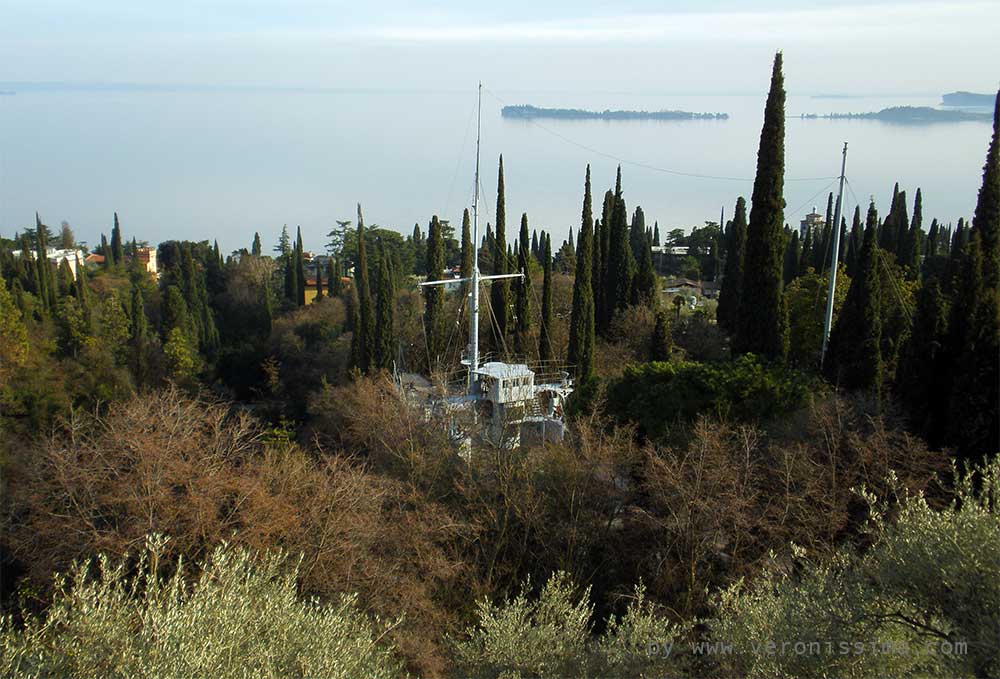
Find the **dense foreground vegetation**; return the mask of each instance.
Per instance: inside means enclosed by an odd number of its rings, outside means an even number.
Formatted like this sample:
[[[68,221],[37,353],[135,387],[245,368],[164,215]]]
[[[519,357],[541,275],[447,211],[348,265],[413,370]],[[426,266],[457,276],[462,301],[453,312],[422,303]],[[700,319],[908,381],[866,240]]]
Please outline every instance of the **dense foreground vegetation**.
[[[686,254],[652,256],[661,236],[640,209],[626,210],[621,171],[594,211],[590,171],[586,175],[580,227],[559,245],[522,215],[517,236],[507,243],[502,158],[495,218],[474,244],[467,212],[460,231],[436,217],[410,235],[345,220],[330,232],[329,258],[310,261],[300,235],[283,231],[271,257],[259,239],[226,257],[206,241],[160,243],[158,278],[142,268],[142,243],[127,240],[117,218],[98,265],[47,264],[48,245],[74,246],[69,224],[55,234],[42,222],[0,242],[0,468],[2,472],[0,675],[17,677],[358,676],[550,677],[555,676],[998,676],[1000,666],[1000,479],[998,410],[1000,374],[1000,100],[972,224],[924,226],[919,188],[912,206],[897,185],[884,219],[873,204],[838,224],[831,194],[824,228],[798,233],[783,223],[784,92],[780,54],[774,65],[751,208],[739,197],[732,221],[667,234],[664,242]],[[465,288],[416,290],[415,281],[471,271],[474,247],[484,273],[526,273],[483,294],[483,344],[497,356],[568,364],[576,382],[565,439],[509,449],[478,440],[469,456],[460,455],[443,424],[403,397],[392,374],[420,373],[436,388],[454,381],[466,322]],[[721,279],[720,298],[691,310],[688,297],[663,295],[662,273]],[[836,265],[839,285],[828,352],[821,358],[827,275]],[[839,226],[843,245],[834,261],[831,242]]]

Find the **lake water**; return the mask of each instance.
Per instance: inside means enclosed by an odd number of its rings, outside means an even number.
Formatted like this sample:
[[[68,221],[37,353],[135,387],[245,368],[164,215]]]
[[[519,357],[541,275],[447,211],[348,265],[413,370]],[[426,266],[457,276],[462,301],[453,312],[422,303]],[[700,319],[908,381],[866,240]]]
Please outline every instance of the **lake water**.
[[[0,98],[0,235],[32,225],[36,209],[50,226],[69,220],[80,240],[97,243],[101,231],[110,232],[113,211],[118,210],[125,234],[155,243],[168,238],[218,239],[224,251],[249,246],[255,230],[270,249],[284,224],[301,225],[307,249],[320,250],[335,219],[354,219],[356,202],[363,203],[366,222],[409,232],[417,221],[424,227],[433,213],[458,223],[473,193],[476,87],[466,92],[214,90],[28,90]],[[508,235],[515,231],[521,212],[528,212],[530,227],[551,229],[559,238],[579,224],[585,166],[591,162],[596,194],[612,186],[618,158],[623,161],[623,184],[629,209],[642,205],[649,225],[658,220],[661,232],[717,219],[724,205],[728,219],[737,196],[751,194],[765,96],[699,96],[584,93],[579,95],[487,90],[483,96],[482,219],[492,221],[496,195],[497,155],[504,153]],[[786,222],[795,223],[815,204],[824,210],[827,191],[834,190],[844,140],[849,142],[847,212],[873,194],[884,215],[895,180],[912,196],[922,186],[925,228],[933,217],[946,222],[972,216],[992,126],[987,121],[910,126],[855,120],[801,120],[799,113],[868,112],[894,105],[938,105],[939,97],[821,99],[789,95],[786,134]],[[566,108],[665,109],[730,113],[725,121],[519,121],[500,118],[501,105],[522,103]],[[664,169],[732,179],[702,178],[671,174]]]

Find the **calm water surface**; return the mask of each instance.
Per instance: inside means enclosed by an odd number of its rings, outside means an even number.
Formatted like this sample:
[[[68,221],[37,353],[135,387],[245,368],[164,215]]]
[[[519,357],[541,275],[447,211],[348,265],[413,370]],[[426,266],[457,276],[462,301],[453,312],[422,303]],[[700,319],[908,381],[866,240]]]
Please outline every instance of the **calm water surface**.
[[[271,245],[285,223],[302,227],[307,249],[320,249],[335,219],[354,219],[355,203],[362,202],[367,222],[407,232],[436,213],[457,223],[472,197],[475,150],[475,87],[466,92],[281,91],[26,91],[0,98],[0,235],[32,224],[36,209],[50,226],[69,220],[80,239],[93,243],[110,228],[112,212],[118,210],[126,235],[155,242],[169,238],[218,239],[224,251],[249,246],[255,230]],[[696,96],[486,91],[483,100],[483,219],[493,220],[497,157],[504,154],[508,234],[516,230],[520,214],[527,211],[531,228],[549,228],[560,237],[579,224],[585,165],[591,162],[596,194],[612,186],[617,159],[623,160],[624,189],[630,209],[641,204],[649,224],[658,220],[661,231],[717,220],[723,205],[728,217],[738,195],[750,195],[765,96]],[[849,142],[847,211],[874,195],[881,214],[886,211],[895,180],[912,195],[922,187],[926,228],[934,216],[945,222],[972,216],[991,128],[988,121],[908,126],[869,121],[800,120],[799,113],[866,112],[894,105],[937,105],[938,97],[821,99],[790,95],[787,102],[786,178],[835,177],[844,140]],[[500,118],[503,103],[598,109],[675,109],[730,113],[730,120],[669,122],[540,121],[533,123]],[[832,179],[785,182],[786,221],[796,223],[815,203],[823,210]],[[731,178],[711,179],[675,175],[662,169]]]

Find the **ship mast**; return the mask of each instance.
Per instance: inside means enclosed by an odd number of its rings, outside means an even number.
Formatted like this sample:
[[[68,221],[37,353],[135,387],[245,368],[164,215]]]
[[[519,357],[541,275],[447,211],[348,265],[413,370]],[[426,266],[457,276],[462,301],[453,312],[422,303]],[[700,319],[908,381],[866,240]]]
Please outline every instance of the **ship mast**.
[[[479,367],[479,286],[480,282],[503,279],[522,278],[525,273],[501,274],[481,276],[478,267],[478,208],[480,180],[481,106],[482,84],[480,81],[479,88],[477,129],[475,187],[473,210],[473,232],[472,236],[473,264],[471,276],[466,278],[441,280],[430,280],[420,283],[422,287],[471,281],[471,291],[469,304],[470,312],[470,328],[468,394],[475,396],[475,374]],[[441,272],[427,272],[435,277]]]
[[[478,257],[479,248],[478,229],[478,207],[480,180],[481,107],[482,85],[480,80],[478,88],[477,134],[475,182],[473,209],[473,233],[472,237],[473,263],[471,275],[471,293],[469,302],[470,312],[470,361],[468,377],[468,393],[472,394],[474,390],[474,378],[475,372],[478,368],[479,352],[479,339],[478,335],[479,319],[479,280]]]

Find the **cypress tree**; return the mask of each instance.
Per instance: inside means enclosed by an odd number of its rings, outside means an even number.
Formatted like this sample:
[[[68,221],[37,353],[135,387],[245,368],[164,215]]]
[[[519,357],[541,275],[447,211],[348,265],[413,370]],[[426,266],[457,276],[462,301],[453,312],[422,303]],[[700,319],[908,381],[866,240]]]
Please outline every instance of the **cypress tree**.
[[[855,209],[849,240],[847,247],[846,267],[848,277],[853,279],[856,274],[863,234],[861,225],[860,204]]]
[[[670,323],[666,310],[660,310],[656,312],[654,329],[651,338],[650,356],[649,357],[651,361],[669,361],[671,357],[672,347],[672,341]]]
[[[922,229],[922,197],[920,188],[918,188],[915,197],[913,217],[909,224],[903,224],[900,230],[899,245],[897,253],[898,263],[907,269],[907,278],[916,279],[919,274],[920,244]]]
[[[503,163],[502,154],[499,161],[495,232],[494,236],[495,244],[493,255],[493,273],[499,275],[508,273],[508,257],[505,230],[505,197]],[[510,288],[508,279],[492,280],[490,301],[494,324],[494,347],[498,352],[504,348],[508,327],[510,296]]]
[[[599,244],[600,255],[599,259],[600,271],[596,280],[591,282],[594,286],[597,315],[597,332],[606,337],[610,328],[614,305],[614,286],[610,258],[610,244],[613,227],[612,223],[615,206],[615,193],[610,190],[605,193],[602,215],[599,241],[595,240],[595,259]]]
[[[124,264],[124,258],[123,245],[119,219],[116,211],[114,214],[114,223],[111,238],[111,253],[114,267],[120,266]]]
[[[784,352],[785,318],[782,305],[783,223],[784,122],[785,110],[785,96],[782,71],[782,56],[780,52],[775,56],[770,89],[764,115],[748,229],[744,273],[734,346],[737,353],[755,353],[770,358],[780,357]]]
[[[192,344],[196,342],[197,338],[193,329],[189,311],[185,302],[183,293],[178,285],[169,285],[166,290],[161,310],[161,333],[164,344],[173,329],[179,329]]]
[[[638,269],[633,281],[633,297],[632,302],[637,305],[642,304],[654,308],[658,305],[659,297],[657,290],[656,272],[653,266],[651,248],[651,236],[647,233],[644,239],[646,245],[642,249],[642,257],[638,265]]]
[[[551,239],[546,237],[542,256],[543,262],[543,285],[542,296],[541,325],[539,337],[539,357],[541,361],[550,361],[554,359],[554,354],[551,337],[552,319],[552,268]]]
[[[327,290],[328,296],[332,298],[339,297],[341,293],[341,283],[338,264],[336,256],[331,256],[327,261]]]
[[[807,227],[802,243],[797,275],[800,276],[806,275],[811,267],[812,257],[812,227]]]
[[[360,203],[358,207],[357,248],[357,259],[355,275],[355,286],[357,290],[358,304],[358,325],[355,333],[358,339],[356,346],[356,366],[365,374],[372,368],[375,339],[375,316],[369,282],[368,265],[363,218]]]
[[[531,290],[531,283],[529,267],[530,245],[527,214],[523,212],[521,220],[518,248],[518,272],[522,273],[523,277],[515,283],[515,352],[519,355],[524,355],[527,350],[527,340],[530,329],[531,306],[530,302]]]
[[[619,165],[611,227],[611,239],[609,244],[608,285],[609,322],[614,315],[624,310],[630,305],[632,285],[635,266],[629,239],[629,232],[626,205],[621,190],[621,170]]]
[[[148,366],[146,351],[148,324],[141,287],[134,280],[131,285],[130,316],[130,331],[131,365],[134,377],[139,384],[143,384],[147,380]]]
[[[460,276],[463,278],[471,278],[474,258],[469,210],[466,208],[463,212],[461,244],[461,263]],[[466,282],[462,284],[463,298],[469,293],[471,283]]]
[[[60,298],[70,295],[74,292],[75,282],[72,271],[66,259],[62,259],[58,267],[58,290]]]
[[[653,235],[653,246],[660,246],[661,242],[660,241],[660,235],[658,227],[658,222],[654,222]]]
[[[297,236],[294,251],[294,259],[296,282],[296,291],[297,295],[296,302],[300,307],[305,305],[305,292],[307,285],[304,267],[303,246],[303,242],[301,232],[301,227],[297,227]]]
[[[824,367],[827,376],[840,386],[847,389],[871,389],[878,400],[882,389],[882,306],[878,267],[880,248],[876,245],[878,216],[873,202],[868,209],[867,223],[860,255],[857,276],[852,279],[845,301],[831,335]]]
[[[822,274],[827,270],[832,241],[833,201],[833,195],[831,191],[828,196],[828,200],[826,210],[826,216],[821,237],[814,250],[812,264],[816,272]]]
[[[985,285],[990,288],[1000,288],[1000,148],[998,148],[1000,133],[1000,90],[998,90],[995,105],[992,137],[988,148],[987,157],[983,171],[983,180],[978,197],[971,230],[979,234],[983,251],[983,271]]]
[[[947,303],[937,276],[932,276],[922,285],[917,301],[912,330],[905,353],[899,388],[899,393],[906,405],[911,425],[926,437],[932,446],[936,447],[942,444],[948,410],[948,395],[950,391],[950,369],[947,355],[948,317]]]
[[[878,245],[884,250],[895,253],[897,245],[898,239],[897,216],[899,211],[900,197],[899,185],[897,181],[894,185],[892,198],[890,204],[890,208],[878,232]]]
[[[927,238],[927,254],[928,258],[936,257],[938,253],[938,242],[940,238],[940,227],[936,218],[932,220],[932,221]]]
[[[593,271],[592,201],[590,171],[589,164],[587,167],[581,225],[579,233],[574,282],[570,332],[567,360],[574,368],[578,381],[584,382],[590,379],[593,373],[595,334],[595,319],[594,298],[591,278]]]
[[[294,254],[290,252],[284,258],[284,283],[283,290],[285,299],[292,304],[297,304],[298,295],[297,288],[297,278],[295,270]]]
[[[394,308],[395,304],[395,292],[393,278],[390,269],[390,259],[383,248],[379,258],[378,280],[377,285],[378,292],[377,296],[374,368],[382,370],[391,370],[393,360],[395,356],[396,336]]]
[[[429,355],[432,361],[436,360],[442,350],[444,290],[442,285],[424,286],[425,302],[424,319],[426,339]],[[445,266],[444,249],[441,226],[436,214],[430,221],[426,246],[427,263],[426,261],[427,281],[434,281],[441,280],[441,273]]]
[[[743,281],[747,231],[745,199],[740,195],[737,200],[733,219],[728,230],[727,256],[717,309],[717,324],[731,334],[736,330]],[[798,265],[798,256],[794,258],[793,271]]]
[[[81,308],[84,311],[85,317],[89,319],[90,313],[89,288],[87,282],[87,275],[85,265],[76,257],[76,272],[75,289],[74,293]]]
[[[251,250],[251,255],[259,257],[262,253],[262,246],[260,237],[259,232],[255,232]]]
[[[798,270],[798,263],[801,256],[801,248],[798,231],[792,231],[791,236],[788,240],[788,245],[786,246],[783,270],[783,281],[786,286],[797,276]]]
[[[55,311],[56,305],[55,301],[54,278],[51,274],[51,268],[47,256],[47,244],[45,234],[46,229],[40,220],[38,213],[36,212],[35,246],[36,244],[35,260],[36,276],[38,283],[36,290],[43,309]]]
[[[1000,300],[995,289],[985,285],[983,248],[979,231],[974,231],[965,247],[949,325],[950,335],[949,341],[955,359],[949,413],[949,440],[956,444],[962,456],[968,458],[994,453],[997,449],[997,383],[1000,328],[998,321]]]
[[[541,261],[541,256],[539,250],[538,238],[537,231],[533,229],[531,239],[531,256],[535,258],[537,261]]]
[[[324,287],[322,267],[317,265],[316,270],[316,279],[315,283],[316,291],[314,302],[321,300],[324,296]]]
[[[629,234],[629,241],[632,251],[634,261],[638,263],[642,261],[643,251],[647,245],[646,231],[644,213],[641,207],[637,206],[634,212],[631,227]]]
[[[568,243],[570,249],[575,253],[574,234],[573,229],[574,228],[570,227],[568,239],[567,243]]]
[[[591,261],[592,265],[591,280],[595,310],[595,327],[598,333],[603,332],[603,323],[602,319],[603,311],[602,301],[603,297],[603,279],[604,263],[602,257],[601,244],[603,237],[604,226],[598,218],[594,223],[594,228],[592,242],[592,254]]]
[[[102,232],[101,237],[101,253],[104,258],[102,264],[102,268],[106,270],[110,269],[113,262],[111,251],[106,236]]]

